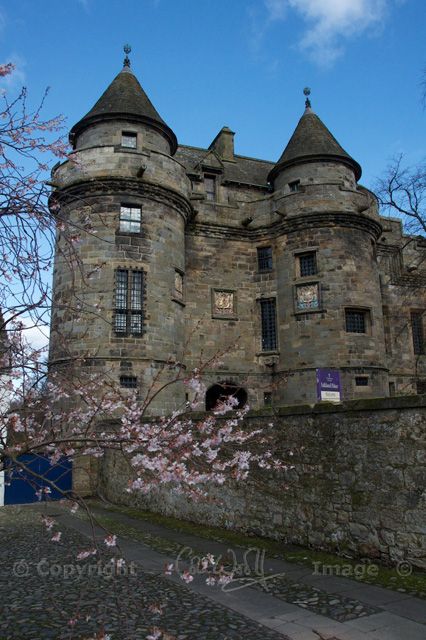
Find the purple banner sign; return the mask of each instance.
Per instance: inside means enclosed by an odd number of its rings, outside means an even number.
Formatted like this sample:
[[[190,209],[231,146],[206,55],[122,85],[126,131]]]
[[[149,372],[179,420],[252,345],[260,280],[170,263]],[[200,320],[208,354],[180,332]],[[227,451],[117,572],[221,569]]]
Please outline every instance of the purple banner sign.
[[[319,401],[340,402],[341,400],[341,389],[340,374],[338,370],[322,369],[316,369],[317,391],[317,397]]]

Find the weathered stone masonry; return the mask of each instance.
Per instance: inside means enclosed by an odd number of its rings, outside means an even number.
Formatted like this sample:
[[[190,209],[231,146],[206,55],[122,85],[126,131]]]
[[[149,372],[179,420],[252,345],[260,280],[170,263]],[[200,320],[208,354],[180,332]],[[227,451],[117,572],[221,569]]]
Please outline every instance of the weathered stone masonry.
[[[88,373],[93,369],[118,381],[124,371],[131,376],[142,398],[161,367],[171,360],[182,362],[190,370],[228,346],[219,368],[206,371],[208,385],[224,382],[244,389],[251,407],[261,407],[266,398],[276,405],[316,401],[316,368],[339,369],[344,399],[374,397],[421,392],[426,388],[426,363],[424,330],[426,302],[426,239],[403,236],[399,221],[379,217],[375,196],[358,183],[362,167],[344,150],[313,111],[309,102],[279,161],[275,163],[237,155],[234,150],[234,132],[224,126],[207,149],[178,144],[174,133],[158,114],[127,64],[94,106],[70,131],[75,158],[58,166],[52,174],[53,202],[63,217],[80,229],[89,219],[92,233],[81,234],[78,250],[84,271],[94,273],[86,278],[63,257],[64,235],[59,233],[54,275],[50,367],[67,366],[77,358]],[[119,277],[141,280],[140,332],[130,325],[133,301],[127,300],[128,328],[117,332],[117,290]],[[157,398],[151,413],[167,413],[185,402],[185,389],[176,385]],[[141,223],[123,230],[120,217],[122,206],[138,209]],[[270,251],[267,269],[260,266],[258,251]],[[417,313],[416,346],[412,318]],[[357,325],[348,329],[348,313]],[[266,304],[270,315],[261,319]]]
[[[204,372],[211,393],[221,383],[233,385],[256,411],[247,421],[264,428],[274,418],[277,450],[293,448],[295,464],[286,494],[274,495],[274,482],[266,477],[262,492],[250,484],[213,491],[217,502],[196,505],[163,492],[144,501],[150,508],[182,517],[331,549],[337,544],[355,554],[393,561],[403,558],[425,567],[425,399],[382,397],[426,392],[426,343],[424,332],[426,301],[426,238],[404,236],[399,221],[379,216],[375,196],[359,184],[362,168],[339,144],[308,104],[280,159],[276,163],[237,155],[234,150],[234,132],[224,126],[207,149],[178,144],[174,133],[160,117],[126,62],[125,66],[91,110],[70,131],[75,156],[52,171],[52,209],[71,225],[59,226],[54,273],[50,367],[71,376],[72,366],[137,389],[142,399],[163,368],[162,384],[173,375],[168,363],[179,361],[190,371],[228,347],[220,365]],[[119,458],[110,454],[101,464],[102,491],[112,500],[134,504],[142,499],[126,493],[127,471]],[[316,405],[316,368],[340,370],[344,400],[359,399],[337,407]],[[185,386],[175,384],[156,396],[150,413],[162,416],[185,404]],[[91,461],[75,480],[75,490],[95,491],[95,462]],[[76,245],[80,263],[70,263],[66,233],[87,227]],[[269,133],[276,136],[279,123]],[[268,401],[274,407],[260,409]]]
[[[265,409],[250,413],[247,422],[252,426],[265,428],[272,420],[275,426],[277,451],[294,450],[292,461],[296,468],[288,476],[288,491],[274,494],[274,480],[265,475],[264,483],[256,484],[252,481],[235,485],[227,484],[210,492],[215,502],[193,502],[164,490],[149,497],[126,493],[127,471],[121,457],[111,454],[102,462],[101,493],[114,502],[134,505],[197,522],[249,532],[294,543],[332,550],[341,549],[356,556],[374,558],[387,562],[396,562],[405,558],[415,566],[426,568],[426,428],[424,398],[395,398],[349,401],[338,407],[327,405],[285,407],[275,410]]]

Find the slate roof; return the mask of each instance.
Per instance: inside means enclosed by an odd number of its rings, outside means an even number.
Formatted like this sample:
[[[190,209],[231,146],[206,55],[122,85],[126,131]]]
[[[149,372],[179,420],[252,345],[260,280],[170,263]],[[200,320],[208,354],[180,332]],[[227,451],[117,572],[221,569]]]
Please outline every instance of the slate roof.
[[[266,188],[268,181],[268,174],[274,166],[273,162],[235,155],[235,163],[226,161],[216,160],[215,167],[219,164],[223,172],[223,179],[239,183],[261,186]],[[187,171],[199,174],[203,172],[202,166],[208,167],[211,161],[211,150],[188,146],[180,145],[174,157],[184,165]]]
[[[71,142],[88,126],[97,122],[124,117],[128,120],[133,120],[146,123],[161,131],[168,138],[171,145],[173,155],[177,147],[177,141],[175,135],[158,113],[133,73],[125,66],[122,70],[114,79],[90,111],[78,122],[71,128],[70,137]]]
[[[288,166],[305,162],[320,160],[330,160],[344,163],[350,166],[354,172],[357,180],[361,177],[361,167],[341,146],[317,115],[308,107],[307,107],[298,124],[283,153],[268,177],[271,182],[279,171]]]

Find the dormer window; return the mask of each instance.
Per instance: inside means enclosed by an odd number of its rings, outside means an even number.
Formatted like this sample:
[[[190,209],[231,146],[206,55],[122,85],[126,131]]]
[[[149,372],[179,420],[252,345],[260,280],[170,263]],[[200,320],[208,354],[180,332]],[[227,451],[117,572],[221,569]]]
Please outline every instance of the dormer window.
[[[205,175],[204,178],[204,182],[206,197],[207,200],[212,202],[216,201],[216,180],[215,176],[211,175]]]
[[[300,180],[297,180],[293,181],[288,184],[290,192],[292,193],[297,192],[300,190]]]
[[[136,149],[137,145],[137,134],[132,132],[122,132],[121,145],[122,147]]]

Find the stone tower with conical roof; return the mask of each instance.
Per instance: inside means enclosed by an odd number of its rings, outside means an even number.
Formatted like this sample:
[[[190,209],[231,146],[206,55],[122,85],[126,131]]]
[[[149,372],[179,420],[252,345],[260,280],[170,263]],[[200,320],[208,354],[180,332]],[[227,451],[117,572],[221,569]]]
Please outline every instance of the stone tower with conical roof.
[[[344,398],[353,397],[356,380],[365,380],[376,396],[387,394],[388,378],[384,340],[380,278],[377,266],[376,243],[382,232],[374,196],[357,184],[361,174],[361,167],[340,145],[313,110],[307,98],[305,110],[283,153],[267,177],[273,187],[273,198],[286,223],[286,233],[277,242],[281,246],[277,293],[279,315],[284,318],[292,308],[290,321],[281,326],[281,344],[285,345],[280,355],[280,367],[288,366],[292,373],[287,384],[287,393],[296,393],[296,389],[304,386],[313,389],[317,369],[332,369],[340,371]]]
[[[161,369],[171,360],[179,360],[184,339],[184,314],[179,281],[184,271],[185,251],[185,226],[192,209],[189,202],[190,182],[182,165],[173,158],[177,147],[176,135],[159,115],[131,70],[127,56],[124,66],[91,110],[71,129],[70,140],[74,150],[72,158],[55,169],[52,176],[54,208],[60,206],[60,217],[69,223],[62,232],[60,225],[55,266],[50,366],[56,368],[78,362],[82,372],[102,373],[107,379],[119,380],[123,387],[144,389],[145,394]],[[156,412],[168,412],[182,401],[182,388],[175,387],[151,409]],[[71,228],[78,238],[72,251],[68,248]],[[168,381],[167,373],[161,379],[161,384]]]
[[[162,384],[174,376],[170,362],[182,362],[188,371],[202,364],[206,386],[205,408],[211,409],[219,397],[231,393],[250,405],[312,403],[318,399],[317,379],[321,372],[339,372],[342,399],[412,392],[426,384],[421,307],[426,309],[425,289],[410,292],[413,269],[412,265],[424,264],[424,246],[403,237],[398,222],[379,217],[375,196],[358,183],[362,170],[313,111],[310,101],[277,163],[236,155],[233,131],[225,125],[205,148],[177,144],[175,134],[158,113],[130,69],[127,57],[124,67],[91,110],[70,131],[74,154],[53,171],[52,207],[68,225],[59,225],[55,269],[50,362],[52,369],[78,362],[82,371],[99,373],[126,388],[136,388],[144,399],[163,368]],[[167,413],[188,400],[182,388],[174,384],[155,397],[152,412]],[[210,366],[220,352],[220,364]]]

